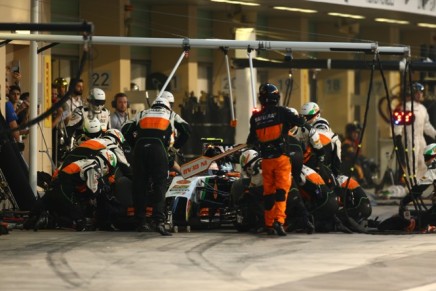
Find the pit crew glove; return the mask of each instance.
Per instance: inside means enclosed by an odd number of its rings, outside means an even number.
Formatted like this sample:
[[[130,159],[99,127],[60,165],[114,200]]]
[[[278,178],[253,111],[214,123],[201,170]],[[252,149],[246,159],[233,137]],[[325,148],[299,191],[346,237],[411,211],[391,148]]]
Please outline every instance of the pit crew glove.
[[[323,164],[324,164],[325,158],[324,148],[316,149],[314,148],[313,150],[317,158],[318,164],[318,165]]]
[[[178,153],[179,151],[180,150],[174,147],[169,147],[168,151],[170,155],[176,156]]]

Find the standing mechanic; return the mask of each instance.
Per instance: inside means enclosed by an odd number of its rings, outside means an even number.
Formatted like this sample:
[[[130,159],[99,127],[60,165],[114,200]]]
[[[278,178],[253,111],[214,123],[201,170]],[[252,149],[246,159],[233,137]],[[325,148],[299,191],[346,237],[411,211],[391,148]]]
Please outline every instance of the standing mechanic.
[[[171,110],[170,104],[166,98],[157,98],[149,109],[143,110],[136,115],[133,122],[128,131],[136,131],[137,135],[133,153],[134,158],[132,162],[133,174],[133,190],[135,210],[135,216],[139,224],[138,231],[143,232],[148,232],[154,230],[150,222],[146,221],[145,212],[146,202],[151,203],[153,210],[152,219],[156,226],[155,230],[162,235],[172,235],[165,228],[164,224],[165,218],[164,207],[165,209],[165,194],[167,187],[167,182],[169,171],[168,153],[171,137],[176,129],[177,131],[177,136],[171,149],[177,151],[184,145],[190,134],[190,126],[177,114]],[[152,184],[150,193],[149,187],[150,179]]]
[[[426,145],[424,134],[428,135],[429,137],[436,138],[436,130],[429,121],[429,117],[427,109],[420,103],[423,101],[424,91],[424,86],[421,84],[416,82],[412,84],[412,99],[409,96],[405,104],[405,114],[412,110],[412,101],[413,103],[413,108],[412,123],[404,125],[404,124],[398,125],[395,123],[394,132],[398,141],[402,135],[402,141],[407,147],[407,157],[410,167],[412,173],[414,168],[415,170],[416,177],[419,178],[423,176],[427,169],[424,159],[424,149]],[[404,105],[402,103],[398,108],[403,111]],[[415,155],[415,162],[413,165],[413,155]],[[413,135],[412,132],[412,124],[413,126]],[[414,142],[414,149],[413,145]]]
[[[259,145],[262,160],[263,191],[265,211],[265,224],[268,234],[273,235],[285,236],[286,232],[283,227],[286,217],[286,204],[287,194],[290,188],[292,179],[291,172],[291,162],[289,156],[289,146],[287,140],[288,131],[295,125],[300,126],[306,125],[304,118],[296,115],[288,108],[278,105],[280,97],[279,91],[275,85],[268,83],[259,86],[259,100],[262,106],[260,111],[254,112],[250,119],[250,131],[246,142],[250,146]]]

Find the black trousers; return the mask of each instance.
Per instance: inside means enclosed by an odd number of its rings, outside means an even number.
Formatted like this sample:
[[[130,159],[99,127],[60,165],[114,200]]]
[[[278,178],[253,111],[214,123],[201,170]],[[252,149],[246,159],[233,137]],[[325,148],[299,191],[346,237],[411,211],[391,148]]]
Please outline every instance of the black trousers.
[[[135,210],[135,216],[139,223],[145,223],[145,215],[146,203],[153,207],[152,219],[157,222],[164,222],[165,218],[165,195],[167,188],[168,175],[169,169],[166,149],[160,140],[156,139],[143,139],[137,140],[133,153],[133,161],[132,165],[133,171],[133,195]]]
[[[36,214],[43,210],[48,210],[52,214],[59,217],[63,217],[68,218],[72,220],[84,219],[85,214],[82,203],[78,198],[79,194],[75,194],[75,184],[72,178],[68,177],[63,179],[58,178],[58,180],[54,181],[51,186],[46,192],[44,196],[38,201],[35,207],[32,212]]]

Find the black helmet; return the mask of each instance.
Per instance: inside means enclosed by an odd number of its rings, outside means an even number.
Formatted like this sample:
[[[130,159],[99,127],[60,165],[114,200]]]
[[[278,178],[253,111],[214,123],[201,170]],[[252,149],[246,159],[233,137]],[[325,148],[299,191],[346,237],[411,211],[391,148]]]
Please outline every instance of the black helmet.
[[[207,157],[213,157],[223,153],[224,151],[223,147],[222,146],[212,145],[208,145],[203,155]]]
[[[260,85],[259,90],[259,100],[262,105],[274,105],[278,104],[280,97],[279,91],[275,85],[268,83]]]
[[[352,133],[353,132],[358,131],[356,132],[360,132],[361,128],[358,122],[354,121],[356,122],[346,124],[345,131],[347,137],[351,135]]]
[[[415,82],[412,85],[412,91],[415,92],[422,92],[424,91],[424,87],[421,83]]]

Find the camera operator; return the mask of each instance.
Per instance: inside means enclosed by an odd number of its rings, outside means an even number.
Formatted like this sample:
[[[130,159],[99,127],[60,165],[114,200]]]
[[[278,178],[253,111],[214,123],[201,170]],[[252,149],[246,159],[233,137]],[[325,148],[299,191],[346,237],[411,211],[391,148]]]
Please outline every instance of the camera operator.
[[[6,117],[6,121],[10,128],[11,129],[17,128],[19,124],[18,123],[18,118],[16,110],[18,109],[19,103],[19,98],[21,94],[21,89],[17,86],[10,86],[9,90],[8,99],[10,99],[6,102],[5,107]],[[28,130],[24,130],[20,131],[16,130],[11,133],[11,134],[16,143],[18,143],[19,150],[22,151],[24,150],[24,145],[21,141],[20,134],[26,134]]]

